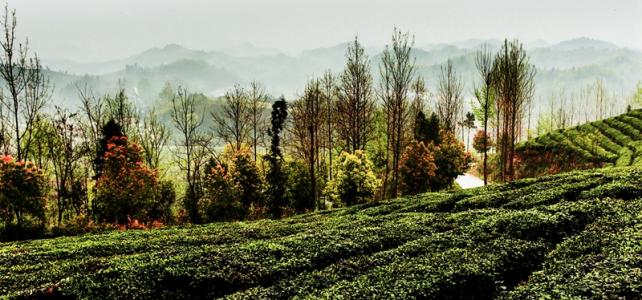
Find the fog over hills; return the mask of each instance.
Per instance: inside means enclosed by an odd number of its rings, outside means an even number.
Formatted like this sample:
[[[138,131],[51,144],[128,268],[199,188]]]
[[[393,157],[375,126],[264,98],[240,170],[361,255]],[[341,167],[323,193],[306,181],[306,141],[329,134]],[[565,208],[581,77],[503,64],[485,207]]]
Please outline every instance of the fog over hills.
[[[286,54],[275,49],[257,47],[247,42],[238,46],[209,50],[190,49],[177,44],[151,49],[125,58],[101,62],[77,63],[70,59],[47,60],[46,53],[41,54],[44,64],[49,68],[52,82],[55,86],[54,97],[56,102],[74,106],[78,103],[77,86],[87,85],[97,93],[112,92],[121,86],[135,101],[147,106],[155,103],[162,88],[166,82],[187,87],[191,90],[211,96],[220,96],[227,89],[237,83],[244,84],[252,80],[262,81],[272,95],[277,96],[282,94],[289,98],[295,97],[303,88],[307,80],[328,70],[338,73],[343,69],[348,42],[334,46],[305,50],[295,54]],[[524,44],[532,62],[537,69],[535,102],[545,101],[553,92],[578,90],[600,78],[612,93],[625,95],[631,92],[642,77],[642,51],[617,46],[608,42],[583,37],[550,45],[540,40]],[[416,45],[414,50],[418,74],[424,77],[430,91],[434,93],[441,65],[451,58],[457,70],[465,82],[465,94],[469,96],[479,80],[474,64],[474,53],[484,42],[497,49],[503,41],[472,39],[448,44],[432,44]],[[373,75],[377,81],[379,58],[384,46],[366,45],[366,53],[370,56]]]

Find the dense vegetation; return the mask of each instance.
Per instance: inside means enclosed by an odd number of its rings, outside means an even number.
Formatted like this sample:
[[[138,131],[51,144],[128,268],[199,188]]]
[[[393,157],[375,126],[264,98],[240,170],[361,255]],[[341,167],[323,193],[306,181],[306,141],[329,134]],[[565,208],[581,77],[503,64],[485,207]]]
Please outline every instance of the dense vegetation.
[[[223,223],[142,231],[135,230],[22,242],[3,243],[0,247],[0,292],[4,297],[67,296],[86,298],[201,298],[226,297],[230,299],[304,297],[333,298],[339,295],[351,298],[417,297],[438,299],[503,297],[517,299],[578,297],[599,298],[635,297],[641,293],[642,235],[642,170],[632,167],[573,172],[452,193],[433,193],[296,216],[280,220]]]
[[[613,165],[618,166],[642,165],[642,110],[633,110],[627,113],[614,117],[589,123],[566,129],[557,130],[520,144],[517,148],[520,162],[520,174],[524,177],[531,177],[543,174],[560,172],[583,168],[590,168]]]

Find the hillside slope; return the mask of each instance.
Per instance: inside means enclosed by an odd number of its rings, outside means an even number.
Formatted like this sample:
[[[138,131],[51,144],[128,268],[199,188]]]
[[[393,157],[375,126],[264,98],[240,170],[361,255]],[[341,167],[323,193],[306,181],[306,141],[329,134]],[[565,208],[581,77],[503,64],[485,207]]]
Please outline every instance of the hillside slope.
[[[642,174],[639,168],[627,167],[574,172],[453,193],[433,193],[347,208],[302,215],[278,221],[238,222],[145,231],[131,231],[0,244],[0,298],[66,296],[74,298],[170,299],[223,297],[231,299],[287,298],[291,297],[368,299],[373,298],[487,299],[492,298],[530,299],[570,297],[611,298],[633,296],[642,293]]]
[[[589,123],[563,130],[554,131],[517,145],[517,151],[519,169],[518,173],[520,177],[534,177],[545,174],[551,174],[578,169],[583,169],[614,165],[619,166],[642,165],[642,110],[633,110],[627,113],[614,117]]]

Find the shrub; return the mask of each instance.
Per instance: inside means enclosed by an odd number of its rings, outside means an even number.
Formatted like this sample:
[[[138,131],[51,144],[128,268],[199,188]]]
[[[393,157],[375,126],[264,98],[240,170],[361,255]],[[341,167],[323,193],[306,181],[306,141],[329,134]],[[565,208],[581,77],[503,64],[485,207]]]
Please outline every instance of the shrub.
[[[433,154],[427,146],[422,142],[414,142],[406,148],[401,160],[401,165],[399,170],[401,182],[401,193],[404,195],[411,195],[425,192],[430,190],[430,179],[435,176],[436,164],[435,166]]]
[[[171,181],[161,181],[159,185],[159,189],[155,195],[156,199],[154,203],[150,212],[150,218],[154,220],[159,220],[166,224],[170,224],[174,222],[172,211],[172,206],[176,200],[176,194],[175,190],[174,185]]]
[[[366,156],[364,150],[358,150],[353,154],[342,152],[338,158],[334,167],[335,173],[333,178],[326,187],[325,194],[329,196],[333,203],[346,205],[348,206],[360,203],[364,203],[371,199],[380,183],[373,171],[373,164]]]
[[[199,213],[203,221],[208,222],[223,220],[235,220],[243,217],[243,210],[239,195],[240,194],[238,186],[236,186],[227,166],[210,159],[205,168],[203,183],[204,195],[199,203]]]
[[[22,230],[25,226],[25,222],[32,222],[36,225],[42,227],[45,220],[45,199],[46,187],[44,178],[42,172],[32,162],[16,161],[10,156],[0,156],[0,218],[5,222],[5,230],[9,229],[15,223],[17,230]]]
[[[92,210],[97,220],[110,223],[127,224],[133,219],[138,219],[144,221],[150,221],[150,212],[154,204],[154,196],[158,186],[155,170],[150,169],[142,163],[141,148],[137,144],[128,142],[127,136],[116,137],[110,139],[103,159],[102,172],[96,183],[97,195],[93,202]]]
[[[431,190],[435,191],[450,187],[457,176],[465,173],[468,169],[472,161],[470,153],[466,152],[463,144],[457,140],[452,132],[445,130],[441,130],[441,142],[438,146],[430,145],[429,148],[434,153],[435,163],[437,167],[435,176],[433,180],[431,180]]]
[[[303,212],[314,208],[312,188],[310,174],[305,163],[298,161],[292,161],[287,163],[286,173],[288,174],[287,187],[287,197],[291,206],[298,212]]]
[[[204,180],[203,185],[205,192],[203,199],[199,205],[199,210],[206,221],[225,220],[236,220],[246,218],[251,212],[254,218],[258,218],[258,212],[266,212],[262,207],[266,205],[263,200],[263,181],[255,164],[246,148],[236,151],[227,148],[224,153],[220,162],[214,160],[210,160],[205,169]]]

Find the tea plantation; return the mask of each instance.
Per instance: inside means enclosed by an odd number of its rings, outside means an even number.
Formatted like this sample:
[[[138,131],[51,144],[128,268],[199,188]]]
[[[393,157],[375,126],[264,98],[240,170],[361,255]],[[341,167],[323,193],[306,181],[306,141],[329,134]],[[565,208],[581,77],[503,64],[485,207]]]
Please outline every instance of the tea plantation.
[[[378,298],[485,299],[496,298],[519,299],[599,298],[638,297],[642,292],[642,169],[625,167],[573,172],[452,193],[433,193],[390,201],[302,215],[278,221],[237,222],[142,231],[117,232],[0,244],[0,298],[34,298],[63,297],[89,299],[109,298],[136,299],[226,298],[232,299],[289,298],[340,298],[359,299]]]
[[[563,130],[558,130],[538,137],[518,145],[517,150],[524,173],[522,177],[533,177],[544,174],[554,173],[582,168],[589,168],[613,165],[619,166],[642,165],[642,110],[632,110],[632,111],[612,118],[588,123],[575,127]]]

